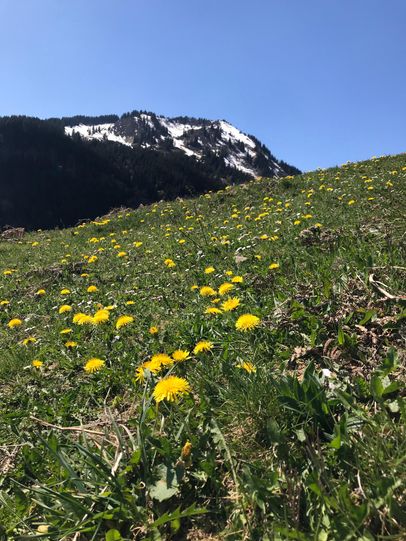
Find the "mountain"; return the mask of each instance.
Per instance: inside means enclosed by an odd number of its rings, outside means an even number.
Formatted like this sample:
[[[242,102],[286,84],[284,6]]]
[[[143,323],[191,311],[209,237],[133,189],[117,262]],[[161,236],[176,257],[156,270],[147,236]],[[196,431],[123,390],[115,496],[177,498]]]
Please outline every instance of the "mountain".
[[[92,219],[106,213],[112,208],[119,206],[135,207],[163,199],[169,200],[219,189],[231,182],[242,182],[254,176],[272,176],[279,177],[297,173],[297,169],[275,159],[267,148],[252,136],[247,136],[225,121],[212,121],[182,117],[170,119],[150,113],[133,112],[120,116],[83,117],[59,118],[43,120],[25,116],[0,117],[0,226],[20,226],[31,229],[71,226],[83,219]]]
[[[241,172],[248,177],[281,177],[291,174],[298,174],[299,170],[275,158],[266,146],[253,136],[248,136],[225,120],[215,120],[199,119],[187,116],[170,118],[149,112],[135,111],[120,116],[108,115],[101,117],[75,117],[63,119],[66,134],[71,136],[78,134],[87,140],[112,141],[134,148],[151,149],[163,152],[180,152],[202,163],[214,163],[218,159],[228,168]]]

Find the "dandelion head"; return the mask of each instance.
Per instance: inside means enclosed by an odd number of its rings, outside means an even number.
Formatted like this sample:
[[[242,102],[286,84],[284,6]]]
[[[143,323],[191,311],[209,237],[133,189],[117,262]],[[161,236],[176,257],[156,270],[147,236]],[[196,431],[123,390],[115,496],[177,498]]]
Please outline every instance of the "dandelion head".
[[[92,358],[88,360],[84,366],[84,370],[88,373],[93,373],[103,368],[106,362],[102,360],[97,358]]]
[[[65,304],[65,305],[60,306],[59,311],[58,309],[59,314],[63,314],[63,313],[72,311],[72,307],[69,305]]]
[[[147,369],[154,374],[156,374],[160,372],[162,368],[162,364],[159,359],[155,358],[156,359],[152,358],[152,359],[143,363],[142,366],[143,369]]]
[[[153,392],[153,396],[156,402],[158,403],[164,400],[168,401],[173,402],[177,400],[182,396],[190,393],[190,386],[186,379],[175,376],[169,376],[165,378],[160,380],[156,385]]]
[[[181,459],[184,460],[188,459],[190,456],[192,448],[192,445],[190,441],[188,439],[185,444],[183,446],[181,452]]]
[[[135,381],[139,383],[143,383],[145,380],[145,368],[142,366],[140,366],[136,368],[135,373]]]
[[[29,345],[29,344],[37,342],[37,339],[34,337],[30,336],[26,338],[22,341],[23,345]]]
[[[43,366],[43,362],[41,360],[35,359],[31,363],[33,367],[37,368],[41,368]]]
[[[116,329],[118,330],[122,327],[127,325],[133,322],[134,320],[135,319],[131,316],[128,316],[124,315],[119,317],[116,323]]]
[[[97,286],[93,285],[91,285],[87,288],[87,292],[89,293],[93,293],[98,291],[98,290]]]
[[[222,312],[219,308],[215,307],[209,307],[205,309],[205,314],[213,315],[217,315],[222,313]]]
[[[194,348],[193,353],[196,355],[203,352],[208,352],[212,350],[214,348],[212,341],[202,340],[197,343]]]
[[[260,324],[260,318],[252,314],[244,314],[240,316],[236,322],[235,326],[237,330],[242,331],[247,331],[252,329],[256,327]]]
[[[204,286],[200,288],[200,295],[205,297],[206,296],[215,296],[216,294],[216,292],[212,287],[208,286]]]
[[[231,297],[224,301],[221,306],[223,310],[223,311],[227,312],[235,310],[240,304],[240,302],[239,298],[235,297]]]
[[[234,288],[234,286],[232,283],[226,282],[221,285],[220,285],[218,290],[221,297],[222,296],[226,294]]]
[[[22,320],[18,318],[14,318],[10,320],[7,325],[11,329],[22,325]]]
[[[164,264],[169,268],[175,267],[176,265],[176,264],[172,259],[168,258],[164,260]]]
[[[186,350],[177,350],[173,352],[172,356],[173,360],[177,362],[181,362],[186,360],[190,358],[190,352]]]
[[[94,316],[86,316],[86,318],[91,318],[89,319],[84,321],[84,323],[99,324],[104,323],[108,321],[110,316],[110,311],[106,308],[99,310],[95,312]]]
[[[237,367],[244,370],[249,373],[256,373],[256,368],[252,363],[247,361],[243,361],[237,365]]]
[[[168,366],[172,365],[174,361],[173,360],[170,356],[164,353],[159,353],[152,356],[151,361],[154,362],[158,363],[162,366]]]

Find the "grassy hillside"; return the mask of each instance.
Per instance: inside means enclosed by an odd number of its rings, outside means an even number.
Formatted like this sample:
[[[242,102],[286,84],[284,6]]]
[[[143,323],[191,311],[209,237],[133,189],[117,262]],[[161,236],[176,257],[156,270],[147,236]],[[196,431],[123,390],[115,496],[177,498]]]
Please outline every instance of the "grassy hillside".
[[[280,180],[261,179],[198,198],[120,212],[71,230],[33,233],[13,242],[0,241],[0,401],[0,539],[101,540],[165,539],[214,540],[342,540],[405,539],[405,405],[402,399],[404,375],[405,267],[405,201],[406,155],[376,159]]]

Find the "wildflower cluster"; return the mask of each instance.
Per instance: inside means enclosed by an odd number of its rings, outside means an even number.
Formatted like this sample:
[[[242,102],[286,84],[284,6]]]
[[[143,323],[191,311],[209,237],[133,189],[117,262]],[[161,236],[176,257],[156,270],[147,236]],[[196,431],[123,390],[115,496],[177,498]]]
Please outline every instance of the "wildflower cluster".
[[[1,244],[0,294],[1,410],[8,413],[0,429],[6,451],[20,448],[22,435],[28,439],[21,455],[28,467],[22,468],[18,458],[12,475],[23,488],[8,523],[18,525],[15,535],[30,536],[33,523],[50,532],[56,538],[68,538],[82,531],[91,538],[129,538],[146,534],[153,523],[163,525],[174,539],[200,505],[222,519],[226,538],[349,538],[396,537],[399,522],[399,483],[401,463],[399,419],[403,410],[398,395],[396,349],[400,343],[403,308],[400,202],[406,171],[405,157],[379,159],[282,179],[259,178],[240,186],[231,185],[195,199],[158,203],[135,210],[121,209],[68,230],[31,232],[17,242]],[[32,478],[39,470],[37,458],[50,449],[53,457],[41,464],[50,480],[42,492]],[[90,454],[83,450],[90,441],[100,475],[91,489]],[[70,522],[74,508],[81,519]],[[7,505],[10,482],[4,482]],[[52,462],[58,456],[64,463],[57,467]],[[206,533],[192,529],[198,539]],[[31,503],[25,493],[35,491]],[[56,452],[57,440],[65,448]]]

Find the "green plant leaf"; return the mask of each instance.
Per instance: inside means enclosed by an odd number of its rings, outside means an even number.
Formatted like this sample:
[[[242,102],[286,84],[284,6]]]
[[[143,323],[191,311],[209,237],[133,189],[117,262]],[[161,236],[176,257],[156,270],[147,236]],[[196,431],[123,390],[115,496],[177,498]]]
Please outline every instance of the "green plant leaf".
[[[115,529],[110,529],[107,533],[106,532],[105,541],[121,541],[122,539],[122,537],[119,531]]]
[[[396,350],[393,347],[389,349],[386,357],[382,363],[381,367],[381,371],[385,376],[391,372],[396,369],[398,362],[398,355]]]
[[[151,497],[159,501],[163,501],[168,499],[175,495],[179,490],[179,484],[183,476],[184,470],[180,467],[169,467],[161,463],[155,470],[156,477],[158,478],[156,482],[148,487]]]
[[[372,376],[370,384],[370,388],[372,396],[373,396],[376,401],[380,401],[381,400],[384,388],[381,378],[377,375],[376,374]]]

